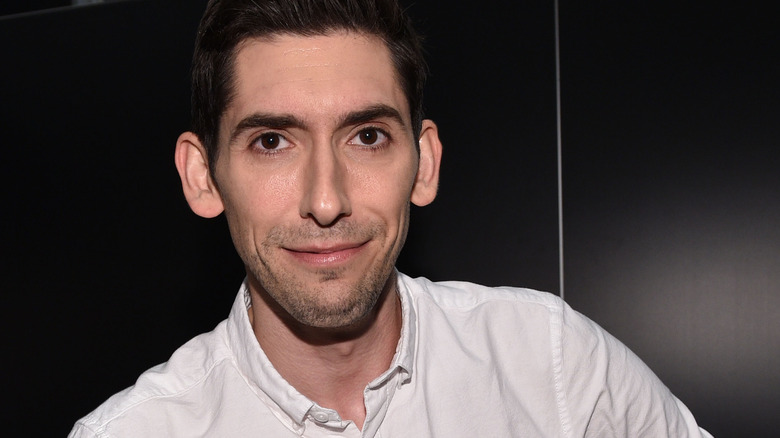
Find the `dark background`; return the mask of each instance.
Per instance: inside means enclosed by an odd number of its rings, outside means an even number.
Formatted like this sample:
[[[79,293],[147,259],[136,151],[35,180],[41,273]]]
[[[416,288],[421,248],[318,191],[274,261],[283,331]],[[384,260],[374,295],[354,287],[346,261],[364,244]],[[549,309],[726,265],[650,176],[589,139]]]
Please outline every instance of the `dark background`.
[[[780,137],[780,20],[761,2],[687,1],[622,2],[614,1],[586,2],[564,1],[560,7],[563,134],[565,297],[570,304],[604,326],[638,353],[714,436],[776,436],[780,403]]]
[[[775,413],[780,406],[780,157],[779,21],[769,11],[723,2],[560,2],[564,295],[568,302],[615,334],[645,360],[714,436],[767,436],[778,427]],[[209,330],[226,316],[243,275],[222,218],[206,221],[188,211],[172,159],[176,136],[188,128],[189,58],[204,0],[139,0],[73,8],[30,2],[4,2],[0,9],[0,129],[4,149],[2,239],[4,259],[2,281],[3,390],[8,428],[42,436],[65,436],[74,422],[196,334]],[[412,229],[399,266],[405,272],[438,280],[461,279],[493,285],[519,285],[560,293],[559,266],[554,4],[551,0],[440,6],[421,0],[405,2],[426,36],[432,74],[426,94],[427,115],[438,122],[445,147],[440,196],[431,206],[413,210]],[[29,13],[33,6],[59,8]]]

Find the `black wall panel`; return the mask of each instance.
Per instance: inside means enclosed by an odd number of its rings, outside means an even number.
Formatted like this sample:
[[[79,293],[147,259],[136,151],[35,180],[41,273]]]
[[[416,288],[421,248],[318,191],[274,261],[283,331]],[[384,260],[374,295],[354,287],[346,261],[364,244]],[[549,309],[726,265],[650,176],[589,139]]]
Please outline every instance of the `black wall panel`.
[[[556,143],[554,6],[550,1],[498,2],[452,2],[444,9],[439,1],[410,2],[410,10],[426,38],[431,72],[425,99],[427,116],[437,122],[444,149],[439,197],[434,203],[421,209],[413,208],[409,240],[399,262],[401,270],[436,280],[458,279],[493,285],[520,285],[558,293],[557,163]]]
[[[2,51],[0,119],[5,156],[0,163],[3,185],[2,243],[5,262],[1,278],[4,394],[9,428],[35,436],[64,436],[76,420],[112,394],[131,384],[141,371],[167,359],[172,351],[195,334],[212,328],[228,311],[242,271],[222,224],[198,220],[185,205],[172,159],[174,145],[179,132],[188,128],[189,94],[189,64],[196,25],[205,2],[183,1],[134,1],[36,14],[0,20],[0,46]]]
[[[780,40],[778,16],[754,3],[722,2],[565,2],[561,6],[562,105],[564,178],[565,297],[572,306],[596,320],[632,348],[691,409],[702,425],[716,436],[770,436],[777,427],[776,411],[780,405],[780,234]]]

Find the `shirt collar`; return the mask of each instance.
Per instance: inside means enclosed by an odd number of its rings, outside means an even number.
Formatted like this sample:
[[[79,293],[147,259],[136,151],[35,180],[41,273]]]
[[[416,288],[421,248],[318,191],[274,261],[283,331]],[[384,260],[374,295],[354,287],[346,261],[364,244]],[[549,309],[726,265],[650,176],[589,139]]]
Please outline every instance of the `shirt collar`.
[[[239,368],[249,381],[264,393],[299,426],[303,424],[306,416],[315,403],[299,392],[278,373],[258,343],[250,324],[247,310],[251,303],[249,296],[248,282],[246,278],[240,288],[227,321],[228,341]],[[368,385],[371,389],[381,386],[399,372],[404,377],[399,379],[398,386],[410,381],[413,370],[416,347],[416,314],[406,280],[409,278],[396,271],[397,281],[397,292],[400,299],[402,312],[402,326],[400,339],[392,362],[388,370]]]
[[[401,334],[392,363],[388,370],[369,384],[369,388],[375,388],[383,384],[394,375],[397,369],[404,374],[404,378],[399,381],[399,385],[406,383],[410,380],[414,369],[414,364],[416,348],[416,337],[417,333],[416,314],[406,280],[409,278],[396,270],[397,284],[397,293],[400,299],[402,316],[402,323]]]

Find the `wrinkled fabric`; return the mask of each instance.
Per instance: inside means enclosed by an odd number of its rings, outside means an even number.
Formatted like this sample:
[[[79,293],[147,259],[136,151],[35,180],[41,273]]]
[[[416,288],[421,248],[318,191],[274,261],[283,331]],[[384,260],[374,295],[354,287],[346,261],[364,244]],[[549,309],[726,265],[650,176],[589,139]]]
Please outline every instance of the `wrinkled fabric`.
[[[145,372],[133,386],[117,394],[75,424],[69,438],[162,437],[464,437],[711,437],[697,425],[691,413],[630,350],[594,323],[551,294],[520,288],[492,288],[464,282],[432,282],[423,278],[414,279],[399,273],[398,286],[403,318],[401,338],[390,368],[365,388],[366,418],[362,432],[353,422],[341,420],[337,412],[307,399],[278,374],[256,341],[246,312],[249,302],[246,281],[242,285],[229,316],[212,331],[196,337],[177,350],[168,361]]]

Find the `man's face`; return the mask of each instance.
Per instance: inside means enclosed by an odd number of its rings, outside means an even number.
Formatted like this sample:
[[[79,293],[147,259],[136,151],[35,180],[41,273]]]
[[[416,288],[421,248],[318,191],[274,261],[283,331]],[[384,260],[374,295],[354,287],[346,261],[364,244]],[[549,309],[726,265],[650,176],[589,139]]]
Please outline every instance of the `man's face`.
[[[357,321],[371,311],[392,277],[394,264],[406,236],[410,197],[419,165],[407,101],[396,79],[389,52],[381,40],[352,33],[336,33],[328,36],[306,37],[283,35],[268,39],[247,41],[239,47],[235,68],[235,98],[222,117],[215,175],[235,246],[247,268],[251,284],[262,289],[300,323],[320,327],[341,327]]]

